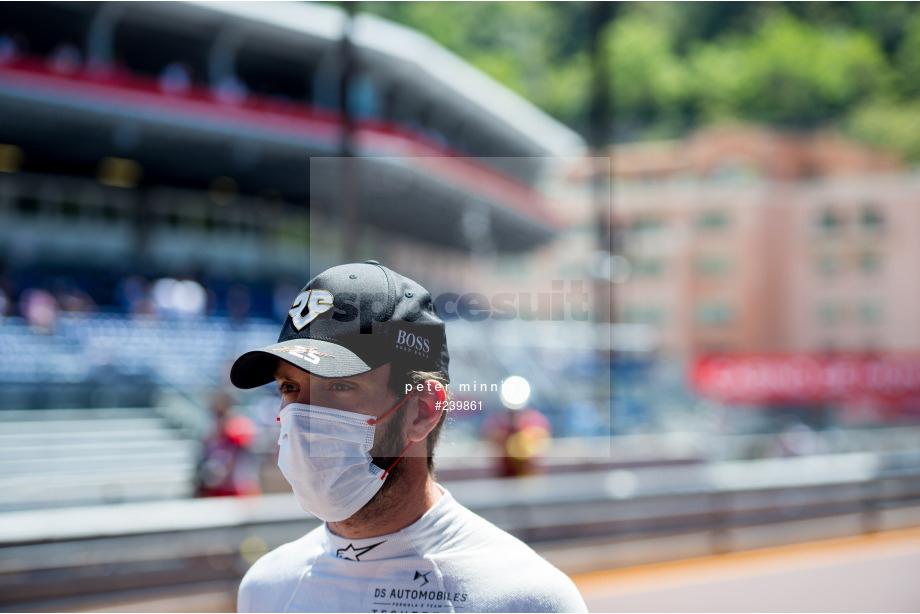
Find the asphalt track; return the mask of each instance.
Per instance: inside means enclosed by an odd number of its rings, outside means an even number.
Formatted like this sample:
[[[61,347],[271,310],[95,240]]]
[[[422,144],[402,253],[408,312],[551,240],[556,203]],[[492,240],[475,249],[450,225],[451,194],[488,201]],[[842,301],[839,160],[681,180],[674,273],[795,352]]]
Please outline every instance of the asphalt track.
[[[920,612],[920,528],[914,528],[721,555],[572,575],[592,612]],[[180,591],[168,595],[89,608],[74,607],[56,611],[131,612],[226,612],[235,610],[235,582],[185,594]]]
[[[920,612],[920,528],[915,528],[772,548],[582,574],[572,576],[592,612]]]

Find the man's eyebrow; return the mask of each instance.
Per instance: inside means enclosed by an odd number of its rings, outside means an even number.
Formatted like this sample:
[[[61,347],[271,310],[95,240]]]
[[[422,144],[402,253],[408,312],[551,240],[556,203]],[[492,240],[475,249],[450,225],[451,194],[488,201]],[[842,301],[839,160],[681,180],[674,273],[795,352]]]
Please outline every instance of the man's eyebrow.
[[[287,379],[293,381],[292,377],[287,376],[282,373],[282,369],[283,368],[279,367],[274,371],[273,376],[276,380],[283,379]]]

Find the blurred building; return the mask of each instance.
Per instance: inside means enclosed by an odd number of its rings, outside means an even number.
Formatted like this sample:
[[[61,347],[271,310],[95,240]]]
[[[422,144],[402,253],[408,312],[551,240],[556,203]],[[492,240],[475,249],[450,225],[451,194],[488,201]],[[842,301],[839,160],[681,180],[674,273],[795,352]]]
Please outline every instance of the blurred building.
[[[471,256],[523,253],[551,239],[558,232],[540,184],[548,158],[580,154],[584,144],[576,134],[419,33],[366,14],[351,18],[339,8],[314,3],[208,2],[138,3],[6,3],[0,10],[0,256],[14,268],[76,266],[111,269],[114,264],[171,274],[208,270],[239,279],[303,278],[306,262],[318,270],[348,255],[384,260],[424,279],[437,275],[462,284]],[[332,160],[319,172],[310,160],[360,156],[345,180]]]
[[[615,220],[631,275],[616,293],[618,321],[652,324],[660,329],[664,352],[684,359],[700,353],[882,351],[920,349],[920,322],[913,316],[920,308],[920,285],[912,281],[920,249],[914,237],[920,226],[920,176],[907,172],[894,156],[852,143],[832,133],[794,134],[754,127],[740,126],[703,130],[682,141],[616,146],[612,166]]]

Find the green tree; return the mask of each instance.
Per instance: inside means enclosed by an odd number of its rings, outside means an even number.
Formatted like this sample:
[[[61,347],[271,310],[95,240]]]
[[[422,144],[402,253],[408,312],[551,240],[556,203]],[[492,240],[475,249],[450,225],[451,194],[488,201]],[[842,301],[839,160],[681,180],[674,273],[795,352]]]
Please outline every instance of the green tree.
[[[920,14],[916,14],[909,22],[906,34],[900,47],[897,52],[895,57],[897,72],[897,78],[894,88],[893,95],[902,98],[915,98],[920,96]]]
[[[920,160],[911,139],[897,125],[913,126],[920,96],[920,5],[909,2],[695,2],[621,3],[604,36],[612,117],[620,139],[673,137],[707,122],[730,119],[808,128],[844,122],[852,136],[891,147]],[[587,135],[592,73],[588,34],[594,13],[589,2],[362,2],[359,9],[414,27],[560,120]]]
[[[690,75],[685,65],[674,52],[673,41],[668,31],[657,26],[639,13],[615,20],[606,31],[604,49],[608,56],[608,80],[611,90],[612,111],[615,125],[623,128],[631,125],[661,123],[670,117],[679,116],[690,99]]]
[[[851,105],[870,98],[885,82],[888,72],[885,58],[874,41],[866,34],[850,29],[827,30],[786,15],[775,15],[749,37],[731,36],[721,40],[697,45],[690,54],[696,98],[704,119],[714,119],[727,116],[774,123],[813,126],[839,116]]]
[[[907,103],[876,102],[861,106],[852,113],[847,123],[847,130],[850,136],[881,147],[896,151],[909,161],[920,162],[920,102],[915,101]]]

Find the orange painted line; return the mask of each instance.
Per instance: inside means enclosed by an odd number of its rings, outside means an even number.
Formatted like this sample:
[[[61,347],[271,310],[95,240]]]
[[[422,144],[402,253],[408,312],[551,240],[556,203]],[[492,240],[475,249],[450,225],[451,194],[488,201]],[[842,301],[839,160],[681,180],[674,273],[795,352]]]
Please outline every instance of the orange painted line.
[[[745,551],[571,575],[572,579],[583,594],[600,593],[610,595],[656,591],[679,586],[702,584],[730,579],[829,566],[851,561],[886,557],[905,552],[920,551],[920,527],[855,536],[838,538]]]

